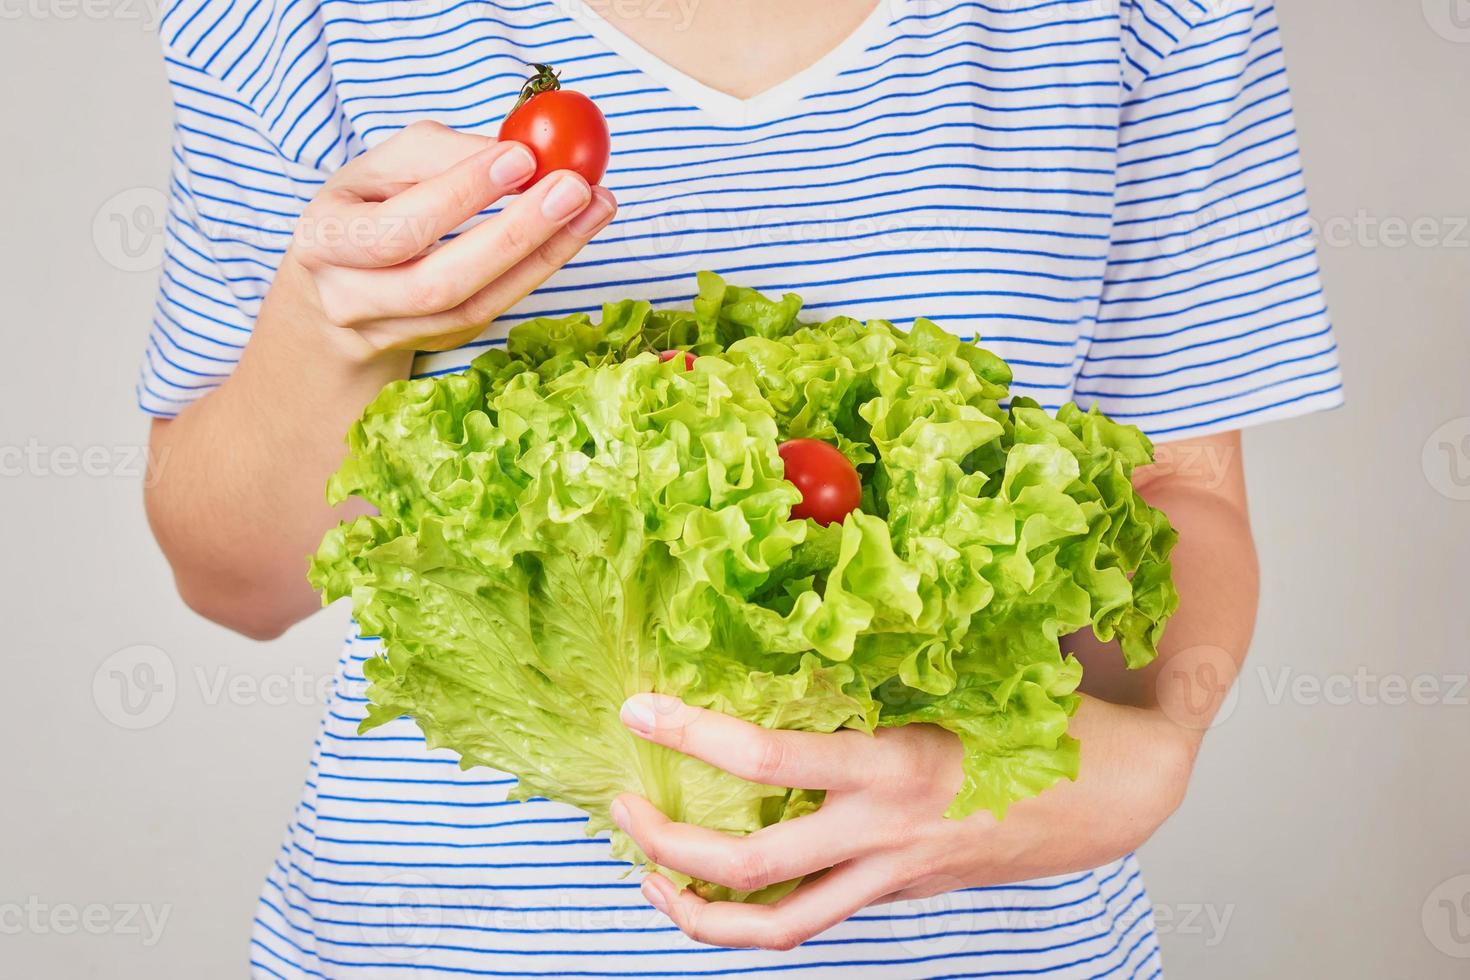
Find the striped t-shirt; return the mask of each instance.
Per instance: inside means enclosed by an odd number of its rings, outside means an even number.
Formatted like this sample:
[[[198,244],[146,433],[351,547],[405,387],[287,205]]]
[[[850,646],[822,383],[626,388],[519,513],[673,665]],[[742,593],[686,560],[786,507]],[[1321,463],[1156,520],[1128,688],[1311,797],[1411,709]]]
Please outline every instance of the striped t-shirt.
[[[579,0],[178,0],[159,23],[177,114],[166,261],[138,394],[145,411],[170,417],[221,382],[238,359],[297,217],[330,172],[419,118],[493,135],[532,62],[550,62],[605,110],[615,150],[605,182],[621,202],[618,218],[569,265],[466,348],[418,357],[416,375],[456,371],[525,317],[595,310],[609,297],[687,303],[699,268],[772,293],[799,292],[810,316],[882,317],[903,326],[924,315],[961,334],[980,337],[1015,368],[1016,390],[1052,408],[1074,399],[1164,439],[1187,438],[1334,406],[1342,399],[1336,354],[1318,275],[1274,9],[1267,0],[883,1],[850,38],[799,75],[748,101],[712,90],[633,45]],[[544,801],[506,802],[509,777],[487,770],[460,771],[449,752],[429,751],[407,719],[362,736],[362,661],[379,649],[373,638],[349,637],[302,798],[261,898],[250,951],[256,976],[868,977],[882,979],[992,976],[1155,978],[1161,972],[1149,904],[1132,857],[1096,871],[870,909],[790,953],[716,949],[693,944],[647,905],[575,809]]]

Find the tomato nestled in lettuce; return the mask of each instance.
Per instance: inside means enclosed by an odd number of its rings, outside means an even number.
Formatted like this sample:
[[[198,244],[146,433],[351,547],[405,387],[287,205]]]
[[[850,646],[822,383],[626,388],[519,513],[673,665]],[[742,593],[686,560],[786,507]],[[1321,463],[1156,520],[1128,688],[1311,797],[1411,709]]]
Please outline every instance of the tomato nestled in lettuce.
[[[691,310],[655,310],[640,300],[607,304],[599,323],[584,315],[524,322],[461,374],[390,384],[349,432],[349,457],[330,483],[329,498],[363,497],[380,511],[330,531],[312,563],[310,579],[328,601],[348,596],[363,630],[383,637],[385,655],[366,664],[370,705],[363,731],[408,714],[431,746],[455,750],[465,766],[490,766],[518,776],[517,796],[559,799],[589,812],[588,834],[610,834],[615,855],[635,863],[646,859],[609,818],[610,801],[624,790],[641,793],[674,819],[742,834],[819,807],[820,792],[755,785],[630,735],[617,718],[624,698],[654,690],[767,726],[822,731],[930,722],[954,731],[964,746],[964,779],[947,815],[1005,808],[1078,773],[1078,744],[1066,733],[1082,668],[1058,639],[1083,627],[1119,644],[1130,667],[1148,663],[1177,600],[1168,563],[1176,532],[1134,490],[1130,475],[1153,451],[1141,432],[1068,404],[1053,416],[1023,397],[1002,406],[1012,374],[1000,358],[921,319],[906,333],[883,321],[801,322],[795,294],[773,300],[704,272]],[[844,452],[863,478],[861,505],[838,525],[790,519],[801,494],[784,479],[779,444],[798,437],[827,441]],[[763,900],[782,890],[746,896],[696,882],[705,895]],[[701,355],[688,365],[659,357],[676,347]]]

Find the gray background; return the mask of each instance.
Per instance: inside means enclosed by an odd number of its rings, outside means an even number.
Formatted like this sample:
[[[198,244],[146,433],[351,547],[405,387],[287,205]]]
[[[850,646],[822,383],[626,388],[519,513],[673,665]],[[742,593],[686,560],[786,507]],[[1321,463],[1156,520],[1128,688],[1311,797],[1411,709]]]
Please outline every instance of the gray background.
[[[1470,692],[1463,687],[1470,613],[1461,572],[1470,549],[1470,184],[1470,6],[1462,0],[1284,0],[1282,13],[1315,216],[1324,223],[1323,260],[1349,387],[1348,409],[1252,431],[1246,443],[1266,592],[1257,641],[1236,702],[1208,740],[1188,804],[1143,853],[1172,977],[1465,977],[1470,971]],[[256,889],[295,802],[319,713],[313,684],[331,671],[346,614],[332,609],[269,645],[255,645],[193,617],[176,598],[143,519],[134,453],[147,435],[131,389],[153,301],[159,192],[165,179],[171,119],[147,0],[0,0],[0,163],[6,204],[0,236],[0,372],[0,604],[5,635],[0,673],[0,974],[7,976],[191,977],[241,975]],[[165,688],[139,718],[124,713],[112,672],[141,660]],[[160,937],[130,908],[167,916]],[[1395,223],[1420,221],[1416,244]]]

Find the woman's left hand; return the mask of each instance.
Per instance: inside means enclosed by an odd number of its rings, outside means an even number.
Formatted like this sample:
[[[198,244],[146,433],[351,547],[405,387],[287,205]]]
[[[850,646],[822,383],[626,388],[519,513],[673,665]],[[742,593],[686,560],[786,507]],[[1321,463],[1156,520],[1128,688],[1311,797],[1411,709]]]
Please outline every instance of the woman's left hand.
[[[931,896],[960,888],[1007,883],[1094,868],[1127,854],[1147,839],[1182,800],[1199,734],[1174,724],[1158,710],[1120,706],[1085,697],[1070,729],[1083,743],[1083,776],[1014,805],[1001,822],[984,811],[956,821],[942,816],[961,783],[961,746],[954,735],[930,724],[881,729],[873,736],[851,731],[823,734],[768,729],[652,693],[631,697],[621,713],[625,724],[640,736],[761,784],[827,790],[826,800],[817,812],[740,837],[670,820],[645,799],[626,793],[613,802],[613,817],[654,863],[743,892],[825,871],[772,905],[708,902],[655,873],[642,884],[643,896],[695,940],[719,946],[790,949],[873,903]]]

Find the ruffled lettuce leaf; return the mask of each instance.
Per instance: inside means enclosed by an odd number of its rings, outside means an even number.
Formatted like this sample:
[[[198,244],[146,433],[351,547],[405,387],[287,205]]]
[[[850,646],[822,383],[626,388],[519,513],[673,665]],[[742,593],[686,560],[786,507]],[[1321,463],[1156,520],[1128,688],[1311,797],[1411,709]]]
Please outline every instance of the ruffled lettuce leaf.
[[[590,813],[588,833],[609,835],[617,857],[648,863],[607,814],[618,792],[640,792],[674,819],[740,834],[814,810],[820,793],[757,785],[631,736],[617,718],[628,695],[654,690],[772,727],[826,731],[933,722],[954,732],[964,746],[964,782],[947,813],[994,812],[1078,773],[1078,745],[1067,733],[1082,667],[1061,651],[1061,637],[1084,628],[1119,644],[1130,667],[1147,664],[1178,601],[1169,575],[1173,528],[1133,490],[1132,471],[1152,458],[1142,432],[1068,405],[1053,417],[1025,398],[1006,403],[1011,372],[998,357],[921,319],[907,332],[883,321],[801,322],[797,296],[773,300],[704,272],[691,310],[656,310],[636,300],[607,304],[598,322],[585,315],[526,321],[463,373],[389,385],[348,433],[349,455],[328,488],[333,502],[358,495],[379,510],[327,533],[309,574],[327,602],[349,596],[361,627],[383,638],[385,655],[368,663],[368,728],[407,714],[433,745],[518,776],[517,795],[561,799]],[[857,466],[865,484],[861,508],[831,528],[789,518],[798,494],[784,478],[778,443],[797,436],[830,440]],[[696,881],[704,895],[765,901],[795,883],[747,896]],[[693,371],[655,354],[673,347],[699,352]]]

